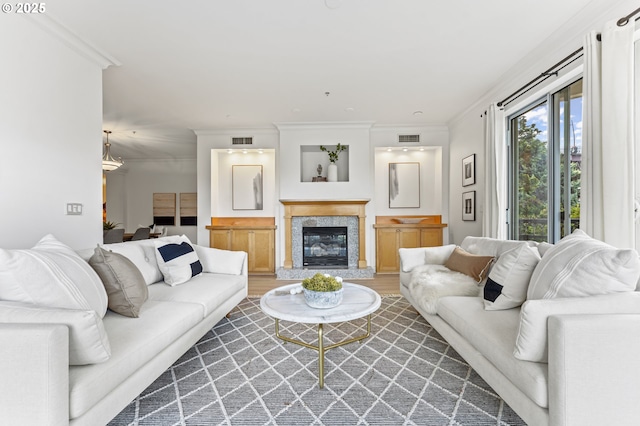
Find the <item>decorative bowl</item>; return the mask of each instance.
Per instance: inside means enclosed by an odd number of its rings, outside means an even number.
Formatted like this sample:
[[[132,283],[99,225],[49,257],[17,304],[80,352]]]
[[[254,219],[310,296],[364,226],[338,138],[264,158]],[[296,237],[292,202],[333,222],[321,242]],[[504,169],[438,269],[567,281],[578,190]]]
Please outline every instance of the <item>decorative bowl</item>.
[[[335,307],[342,303],[344,287],[336,291],[329,291],[325,292],[306,290],[308,289],[303,289],[303,292],[307,305],[313,308],[326,309]]]

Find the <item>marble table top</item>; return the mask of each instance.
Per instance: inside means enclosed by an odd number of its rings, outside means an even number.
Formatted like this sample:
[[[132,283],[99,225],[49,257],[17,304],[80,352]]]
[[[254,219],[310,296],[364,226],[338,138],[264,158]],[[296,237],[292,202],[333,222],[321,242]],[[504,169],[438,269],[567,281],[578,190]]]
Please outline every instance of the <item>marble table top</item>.
[[[342,303],[334,308],[320,309],[310,307],[306,304],[303,293],[290,294],[290,289],[301,288],[301,283],[285,285],[272,290],[265,294],[260,301],[261,308],[265,314],[277,319],[294,322],[320,324],[343,322],[363,317],[374,312],[380,307],[381,299],[378,293],[367,287],[356,284],[344,282],[343,286],[344,290]]]

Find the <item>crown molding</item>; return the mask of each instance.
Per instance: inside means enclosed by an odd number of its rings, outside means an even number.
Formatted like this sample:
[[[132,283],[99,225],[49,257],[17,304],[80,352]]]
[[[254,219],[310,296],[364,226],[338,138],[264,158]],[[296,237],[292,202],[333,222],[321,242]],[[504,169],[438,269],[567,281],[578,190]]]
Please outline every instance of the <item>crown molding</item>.
[[[30,20],[42,29],[59,40],[77,53],[101,67],[103,70],[110,66],[121,66],[120,62],[106,52],[84,39],[76,33],[55,19],[49,14],[27,15],[25,13],[24,17]]]
[[[307,129],[337,129],[335,128],[344,129],[370,129],[375,122],[371,121],[360,121],[358,122],[278,122],[273,124],[280,130]]]

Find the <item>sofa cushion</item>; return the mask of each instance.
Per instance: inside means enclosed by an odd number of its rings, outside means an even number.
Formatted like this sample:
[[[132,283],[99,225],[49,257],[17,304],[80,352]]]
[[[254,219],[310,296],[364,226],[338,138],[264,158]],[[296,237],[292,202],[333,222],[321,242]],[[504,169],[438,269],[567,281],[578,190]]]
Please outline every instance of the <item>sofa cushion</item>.
[[[484,301],[485,309],[492,310],[510,309],[521,305],[526,299],[529,282],[534,269],[540,260],[540,256],[535,248],[524,245],[513,249],[504,253],[500,256],[491,270],[484,288]]]
[[[473,254],[492,256],[497,258],[505,252],[524,245],[535,246],[538,244],[532,241],[502,240],[486,237],[480,237],[466,236],[460,245],[463,250]]]
[[[73,250],[50,235],[46,235],[31,249],[24,249],[14,250],[0,249],[0,300],[21,302],[49,307],[83,310],[94,310],[101,318],[105,315],[107,307],[107,294],[96,272]]]
[[[148,301],[140,308],[139,318],[129,318],[109,311],[105,316],[104,325],[110,341],[112,350],[112,357],[106,363],[71,367],[69,373],[69,410],[71,419],[79,417],[116,388],[133,373],[151,363],[156,356],[202,320],[202,308],[196,304],[186,303]]]
[[[62,324],[68,327],[69,333],[69,365],[82,365],[105,362],[111,355],[111,347],[102,320],[94,310],[79,310],[55,308],[51,308],[18,302],[0,301],[0,323],[25,323]]]
[[[143,276],[147,285],[148,285],[164,280],[156,261],[155,248],[155,242],[151,239],[144,239],[146,240],[131,241],[120,243],[109,244],[102,247],[115,253],[118,253],[126,257],[133,262],[135,266],[139,269]],[[168,236],[157,240],[167,241]]]
[[[497,368],[519,389],[541,407],[548,407],[548,364],[527,362],[516,359],[513,355],[514,346],[519,322],[519,309],[492,311],[484,311],[483,300],[478,297],[445,297],[440,300],[438,311],[438,316],[442,318]]]
[[[193,278],[185,285],[171,287],[160,283],[149,286],[149,300],[158,301],[187,302],[196,304],[202,307],[202,317],[207,316],[224,303],[234,294],[246,287],[246,277],[242,275],[218,274],[205,273]]]
[[[189,242],[185,241],[170,243],[159,241],[155,243],[156,249],[156,258],[159,268],[163,275],[165,283],[173,286],[185,283],[194,277],[202,273],[203,269],[202,265],[194,249]]]
[[[459,272],[472,277],[478,282],[480,282],[485,278],[494,259],[494,256],[487,256],[475,255],[467,252],[459,247],[456,247],[444,264],[444,266],[453,271]]]
[[[144,278],[138,268],[129,259],[122,255],[97,247],[93,256],[89,259],[89,263],[99,275],[107,292],[108,298],[108,307],[113,311],[120,314],[131,317],[138,317],[140,306],[148,299],[148,290]]]
[[[548,356],[548,318],[555,315],[576,314],[640,314],[640,292],[629,292],[578,298],[564,298],[529,300],[522,305],[519,327],[513,355],[518,359],[537,362],[547,362]]]
[[[640,275],[640,260],[636,251],[631,249],[618,249],[590,237],[581,230],[577,230],[565,237],[547,251],[534,271],[528,289],[527,299],[542,299],[570,297],[579,297],[621,292],[634,291]]]
[[[247,256],[245,252],[239,251],[222,250],[193,244],[194,248],[203,268],[203,272],[238,275],[242,273],[245,260]]]

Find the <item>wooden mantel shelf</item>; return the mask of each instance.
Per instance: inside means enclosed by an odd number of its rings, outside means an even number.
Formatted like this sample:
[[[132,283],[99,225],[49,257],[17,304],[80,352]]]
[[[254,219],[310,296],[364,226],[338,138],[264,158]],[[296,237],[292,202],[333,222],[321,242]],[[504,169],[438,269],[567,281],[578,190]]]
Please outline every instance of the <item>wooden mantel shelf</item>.
[[[285,199],[281,199],[280,202],[284,205],[325,205],[348,204],[367,204],[371,199],[354,199],[332,200],[320,200],[316,199],[312,200],[303,200]]]
[[[283,267],[290,270],[293,266],[292,245],[292,217],[309,216],[354,216],[358,217],[358,239],[359,251],[358,268],[367,268],[366,254],[365,231],[365,205],[371,200],[365,199],[317,200],[319,199],[309,200],[280,199],[280,201],[285,207],[284,221],[285,239],[285,257]]]

